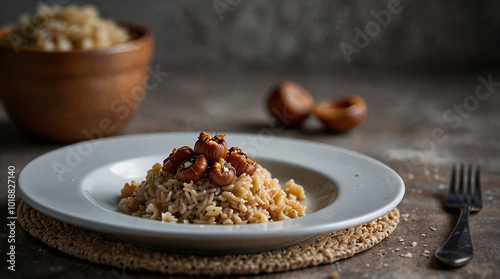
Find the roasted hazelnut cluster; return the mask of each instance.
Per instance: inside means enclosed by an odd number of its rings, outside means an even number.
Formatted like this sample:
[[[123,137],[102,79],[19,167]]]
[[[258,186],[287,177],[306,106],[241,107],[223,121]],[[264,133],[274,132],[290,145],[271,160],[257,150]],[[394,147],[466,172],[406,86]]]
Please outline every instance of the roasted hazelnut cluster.
[[[169,156],[163,162],[163,170],[172,173],[176,173],[177,178],[184,182],[196,181],[206,176],[212,184],[221,187],[229,185],[238,177],[243,174],[251,175],[257,170],[257,165],[255,161],[247,155],[238,147],[232,147],[228,150],[226,141],[224,140],[225,134],[212,136],[202,131],[199,136],[195,144],[193,149],[188,146],[184,146],[173,150]]]
[[[269,112],[286,127],[295,127],[300,125],[308,118],[311,113],[322,122],[327,129],[339,133],[347,132],[363,122],[367,114],[367,106],[364,100],[360,97],[356,95],[349,96],[342,98],[335,98],[324,101],[316,105],[311,95],[308,91],[298,84],[290,81],[284,81],[277,85],[271,92],[267,103]]]

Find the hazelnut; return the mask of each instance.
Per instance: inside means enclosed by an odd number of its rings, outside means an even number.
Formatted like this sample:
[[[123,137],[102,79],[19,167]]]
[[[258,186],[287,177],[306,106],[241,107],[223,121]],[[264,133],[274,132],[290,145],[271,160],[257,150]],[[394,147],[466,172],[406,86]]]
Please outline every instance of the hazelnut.
[[[204,155],[210,165],[216,162],[221,158],[225,159],[227,152],[227,145],[225,139],[224,141],[225,134],[217,135],[213,137],[203,131],[202,131],[199,136],[194,146],[194,151],[196,154],[200,154]]]
[[[177,176],[181,181],[189,183],[190,182],[199,180],[206,172],[208,168],[208,164],[206,158],[202,155],[193,155],[181,163],[178,168],[177,172]]]
[[[234,167],[236,171],[236,175],[239,176],[244,173],[250,176],[256,171],[257,167],[257,163],[253,159],[243,152],[240,148],[236,147],[231,147],[228,151],[228,155],[225,160],[230,163]]]
[[[314,107],[314,100],[308,91],[296,83],[290,81],[286,81],[279,84],[272,92],[268,100],[268,109],[273,116],[283,124],[288,127],[298,126],[303,123],[306,118],[310,115]]]
[[[340,133],[347,132],[363,122],[367,114],[367,106],[363,98],[355,95],[349,97],[338,99],[332,99],[322,102],[316,106],[313,112],[316,117],[330,130]]]
[[[222,187],[229,185],[233,182],[236,176],[236,172],[229,162],[226,162],[224,159],[220,158],[218,162],[216,162],[209,168],[207,172],[207,176],[209,180],[212,184],[217,186]]]
[[[163,165],[162,169],[167,172],[174,173],[176,172],[180,164],[181,163],[185,160],[194,155],[194,151],[191,148],[187,146],[183,146],[182,148],[176,149],[174,148],[171,154],[163,161]]]

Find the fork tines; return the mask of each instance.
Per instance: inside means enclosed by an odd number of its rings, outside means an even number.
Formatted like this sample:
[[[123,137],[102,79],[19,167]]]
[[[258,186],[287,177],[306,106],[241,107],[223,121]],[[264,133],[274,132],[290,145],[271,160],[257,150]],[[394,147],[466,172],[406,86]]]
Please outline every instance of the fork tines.
[[[458,176],[458,189],[456,189],[457,165],[453,165],[452,174],[450,185],[448,200],[450,203],[457,203],[456,197],[457,195],[466,200],[463,201],[470,203],[472,209],[482,209],[482,202],[480,184],[480,169],[479,165],[475,167],[474,174],[474,190],[472,190],[472,186],[473,168],[471,164],[468,165],[467,170],[467,175],[464,176],[465,172],[464,164],[460,164]],[[467,188],[464,192],[464,181],[466,180],[467,185],[466,186]],[[449,200],[455,195],[455,202]]]

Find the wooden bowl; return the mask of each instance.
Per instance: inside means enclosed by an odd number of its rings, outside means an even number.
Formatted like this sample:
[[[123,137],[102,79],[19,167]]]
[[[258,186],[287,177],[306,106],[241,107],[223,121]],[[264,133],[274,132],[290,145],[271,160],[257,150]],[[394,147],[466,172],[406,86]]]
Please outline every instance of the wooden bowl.
[[[19,128],[29,134],[50,140],[64,142],[73,142],[112,135],[119,131],[130,120],[143,97],[147,79],[147,69],[153,53],[153,36],[148,29],[130,25],[124,25],[135,38],[125,43],[105,48],[63,52],[49,52],[26,47],[14,47],[10,44],[0,43],[0,94],[4,106],[12,122]],[[0,42],[7,38],[14,30],[15,24],[0,28]]]

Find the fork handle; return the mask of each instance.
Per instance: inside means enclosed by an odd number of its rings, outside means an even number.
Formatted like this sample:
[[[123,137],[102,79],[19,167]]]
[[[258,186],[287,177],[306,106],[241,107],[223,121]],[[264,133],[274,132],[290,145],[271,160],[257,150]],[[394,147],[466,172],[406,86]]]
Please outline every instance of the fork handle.
[[[470,236],[469,226],[468,222],[469,216],[469,207],[462,207],[460,217],[458,222],[453,231],[447,240],[435,253],[436,258],[445,263],[451,266],[460,266],[464,265],[469,262],[472,258],[473,254],[473,248]]]

